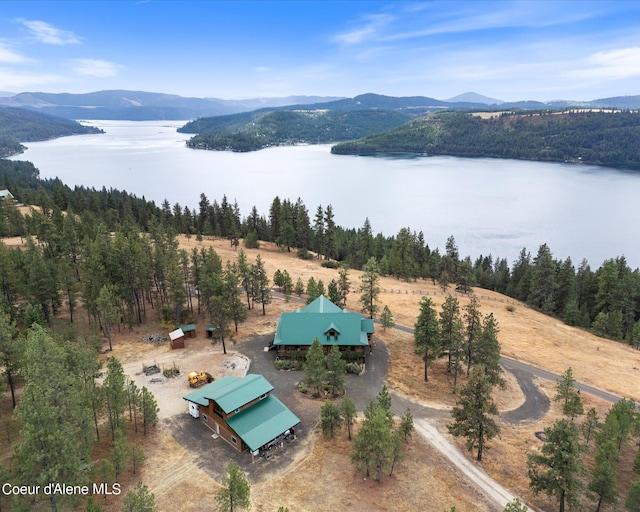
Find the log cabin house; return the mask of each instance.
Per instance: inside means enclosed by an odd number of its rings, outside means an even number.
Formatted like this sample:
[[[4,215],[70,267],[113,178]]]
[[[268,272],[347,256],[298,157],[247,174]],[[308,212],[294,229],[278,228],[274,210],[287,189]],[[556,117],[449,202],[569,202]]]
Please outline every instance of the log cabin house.
[[[232,376],[228,376],[198,389],[183,397],[189,404],[189,415],[200,420],[240,452],[248,449],[254,455],[291,432],[301,421],[279,399],[272,394],[273,386],[261,375],[250,374],[241,378]]]
[[[332,345],[337,345],[347,361],[365,362],[366,350],[370,345],[374,327],[373,320],[365,318],[359,313],[351,312],[346,309],[341,309],[324,296],[320,296],[304,308],[291,312],[282,314],[279,320],[273,343],[279,357],[284,359],[291,358],[299,359],[304,358],[314,339],[318,338],[325,352],[330,352]]]

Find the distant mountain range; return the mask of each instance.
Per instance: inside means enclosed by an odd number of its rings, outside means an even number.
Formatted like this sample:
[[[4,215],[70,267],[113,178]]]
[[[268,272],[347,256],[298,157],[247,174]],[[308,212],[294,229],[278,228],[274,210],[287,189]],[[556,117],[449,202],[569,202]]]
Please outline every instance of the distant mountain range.
[[[490,105],[496,105],[500,104],[505,103],[504,101],[492,98],[478,94],[474,92],[468,92],[456,96],[445,101],[451,103],[455,103],[459,102],[468,103],[474,103]]]
[[[542,102],[534,101],[506,102],[471,92],[456,96],[445,101],[423,96],[405,97],[394,97],[375,94],[365,94],[350,98],[307,96],[291,96],[283,98],[256,98],[244,100],[225,100],[214,98],[189,98],[176,95],[138,91],[113,90],[94,92],[85,94],[26,92],[6,97],[0,96],[0,106],[24,108],[69,119],[152,120],[186,120],[226,115],[263,109],[281,109],[285,107],[304,106],[306,110],[311,106],[317,109],[344,110],[364,110],[368,109],[403,110],[416,114],[439,109],[484,109],[489,107],[495,109],[536,109],[573,107],[592,108],[612,107],[626,109],[640,109],[640,96],[632,96],[598,99],[588,102],[564,101]]]
[[[223,115],[254,110],[261,108],[278,107],[300,103],[311,104],[341,99],[334,97],[292,96],[284,98],[259,98],[244,100],[224,100],[212,98],[191,98],[175,95],[137,91],[113,90],[81,94],[59,93],[25,92],[9,97],[0,97],[0,106],[23,108],[70,119],[81,120],[85,119],[124,120],[187,120],[202,117]]]

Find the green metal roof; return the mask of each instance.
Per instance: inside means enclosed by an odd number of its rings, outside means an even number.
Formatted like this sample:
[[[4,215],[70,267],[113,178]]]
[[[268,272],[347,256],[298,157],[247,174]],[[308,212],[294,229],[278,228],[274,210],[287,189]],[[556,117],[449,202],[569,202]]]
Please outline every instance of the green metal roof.
[[[316,336],[322,345],[355,346],[368,346],[367,330],[363,329],[362,316],[358,313],[350,312],[345,309],[341,309],[323,296],[321,296],[304,308],[290,313],[283,313],[280,318],[274,340],[274,345],[311,345]],[[327,340],[326,332],[332,328],[339,333],[337,340],[334,336]]]
[[[242,378],[231,376],[227,376],[221,379],[196,390],[183,397],[185,400],[196,403],[203,406],[207,406],[210,400],[215,401],[222,410],[227,414],[237,409],[267,393],[273,390],[273,386],[261,375],[249,374]]]
[[[196,329],[196,325],[194,324],[188,324],[186,325],[182,325],[177,328],[179,328],[183,330],[183,332],[186,332],[193,331]]]
[[[324,333],[326,334],[328,332],[333,330],[339,334],[340,332],[339,328],[333,323],[335,322],[331,322],[325,329]]]
[[[297,311],[303,311],[306,313],[340,313],[344,311],[333,303],[323,295],[321,295],[301,310]]]
[[[240,437],[251,451],[255,451],[299,423],[300,419],[294,414],[275,396],[270,395],[264,399],[248,408],[228,418],[227,423]]]
[[[363,318],[362,321],[362,330],[368,334],[370,334],[374,333],[374,320],[369,318]]]

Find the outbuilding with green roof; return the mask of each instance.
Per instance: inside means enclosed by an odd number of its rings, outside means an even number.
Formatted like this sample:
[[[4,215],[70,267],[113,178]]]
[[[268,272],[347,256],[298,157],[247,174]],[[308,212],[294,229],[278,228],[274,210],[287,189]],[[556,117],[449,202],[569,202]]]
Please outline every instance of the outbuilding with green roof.
[[[254,453],[283,437],[293,429],[300,421],[279,399],[272,394],[273,386],[261,375],[250,374],[242,377],[227,376],[192,392],[183,397],[189,404],[189,412],[194,418],[198,418],[240,452],[248,449]]]

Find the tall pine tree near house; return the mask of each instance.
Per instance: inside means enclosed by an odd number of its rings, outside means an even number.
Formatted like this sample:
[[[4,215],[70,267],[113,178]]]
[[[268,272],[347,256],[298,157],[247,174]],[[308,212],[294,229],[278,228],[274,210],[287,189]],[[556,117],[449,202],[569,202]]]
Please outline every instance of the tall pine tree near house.
[[[420,312],[414,328],[414,333],[415,353],[421,356],[424,362],[424,379],[428,382],[428,369],[440,354],[441,344],[440,329],[436,311],[435,312],[433,301],[427,297],[423,297],[420,303]]]
[[[488,442],[500,434],[500,429],[493,417],[498,414],[497,408],[491,397],[493,386],[481,365],[472,369],[468,382],[460,391],[460,397],[452,411],[453,423],[448,426],[449,433],[466,438],[466,446],[469,451],[477,450],[476,460],[481,461],[484,451],[488,449]]]

